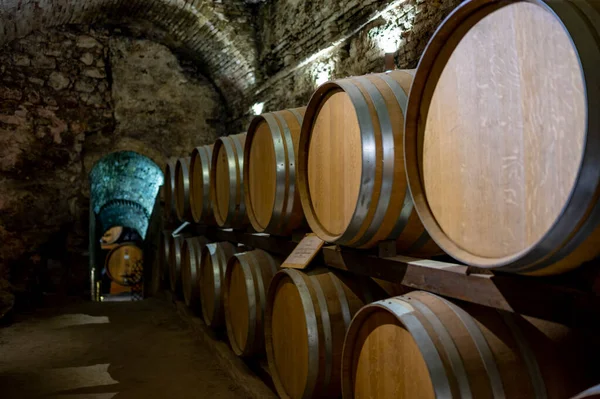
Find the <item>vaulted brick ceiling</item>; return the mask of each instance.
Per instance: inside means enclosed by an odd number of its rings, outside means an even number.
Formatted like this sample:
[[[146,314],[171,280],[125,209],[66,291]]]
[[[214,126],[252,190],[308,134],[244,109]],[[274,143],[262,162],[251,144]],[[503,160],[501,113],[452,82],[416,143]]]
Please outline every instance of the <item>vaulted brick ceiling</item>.
[[[26,35],[34,30],[67,24],[85,24],[101,22],[125,22],[135,20],[146,21],[169,33],[182,50],[192,53],[205,67],[206,72],[223,94],[227,101],[234,101],[240,93],[245,93],[256,83],[256,48],[250,6],[257,1],[225,0],[221,1],[209,0],[0,0],[0,45]]]

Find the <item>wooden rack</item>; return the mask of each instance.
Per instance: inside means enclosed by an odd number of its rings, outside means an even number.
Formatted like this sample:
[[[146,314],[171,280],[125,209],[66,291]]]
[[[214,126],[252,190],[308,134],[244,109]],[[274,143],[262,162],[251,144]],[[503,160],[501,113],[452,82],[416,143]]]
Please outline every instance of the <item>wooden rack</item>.
[[[493,308],[562,323],[573,327],[590,328],[600,327],[600,297],[592,288],[597,272],[588,273],[592,267],[584,268],[587,274],[578,271],[576,276],[534,277],[506,274],[495,274],[485,270],[471,268],[467,266],[446,261],[417,259],[403,256],[379,256],[373,252],[333,246],[324,246],[315,262],[329,267],[358,275],[373,277],[401,284],[405,286]],[[190,225],[185,233],[193,235],[203,235],[213,241],[228,241],[286,256],[293,250],[302,236],[293,238],[272,236],[228,229],[221,229],[196,225]],[[587,280],[587,288],[578,282],[583,279]]]

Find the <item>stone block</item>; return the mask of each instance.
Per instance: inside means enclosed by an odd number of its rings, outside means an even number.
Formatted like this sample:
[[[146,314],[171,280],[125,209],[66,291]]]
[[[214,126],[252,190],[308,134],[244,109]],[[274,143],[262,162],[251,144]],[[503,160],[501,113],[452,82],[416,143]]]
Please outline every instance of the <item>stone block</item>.
[[[80,48],[93,48],[102,45],[96,39],[90,36],[84,35],[77,37],[77,39],[76,46]]]
[[[80,61],[85,64],[85,65],[90,66],[93,64],[94,60],[94,58],[92,54],[88,52],[86,52],[80,57]]]
[[[91,93],[95,90],[96,84],[92,79],[88,78],[79,78],[75,83],[74,87],[76,91],[81,92],[87,93]]]
[[[105,71],[98,68],[90,67],[89,68],[85,68],[82,73],[83,75],[96,79],[102,79],[106,77],[106,75]]]
[[[22,54],[14,54],[12,58],[13,58],[13,62],[15,66],[20,66],[22,67],[31,65],[31,60],[28,55]]]
[[[54,71],[50,75],[48,81],[48,85],[54,89],[54,90],[59,91],[64,89],[68,87],[70,83],[70,79],[66,76],[63,73]]]

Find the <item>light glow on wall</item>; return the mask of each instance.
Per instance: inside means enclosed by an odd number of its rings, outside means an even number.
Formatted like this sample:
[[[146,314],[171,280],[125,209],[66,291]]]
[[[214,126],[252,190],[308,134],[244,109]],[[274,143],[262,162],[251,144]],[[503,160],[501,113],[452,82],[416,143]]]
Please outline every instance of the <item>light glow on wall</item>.
[[[377,26],[369,31],[369,35],[375,44],[385,53],[394,53],[400,48],[403,43],[402,33],[411,30],[413,26],[415,15],[414,9],[406,9],[397,6],[395,7],[389,7],[380,13],[379,17],[385,21],[384,25]]]
[[[378,47],[386,53],[393,53],[397,51],[400,47],[402,40],[401,34],[402,30],[397,26],[390,26],[380,30],[373,39],[377,43]]]
[[[258,115],[262,114],[264,107],[265,103],[263,102],[259,103],[255,103],[251,108],[252,112],[256,115]]]
[[[315,62],[312,68],[312,75],[314,79],[316,86],[320,86],[331,79],[335,65],[334,61],[331,58],[330,60],[324,61]]]

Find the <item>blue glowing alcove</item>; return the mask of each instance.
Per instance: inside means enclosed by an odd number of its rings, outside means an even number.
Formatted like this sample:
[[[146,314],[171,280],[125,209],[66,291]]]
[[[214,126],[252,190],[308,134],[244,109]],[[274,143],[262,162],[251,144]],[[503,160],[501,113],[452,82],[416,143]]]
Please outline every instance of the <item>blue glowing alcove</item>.
[[[149,220],[159,188],[163,183],[163,174],[160,168],[149,158],[132,151],[123,151],[109,154],[97,162],[90,173],[92,207],[104,232],[113,226],[121,226],[133,228],[145,239]]]

